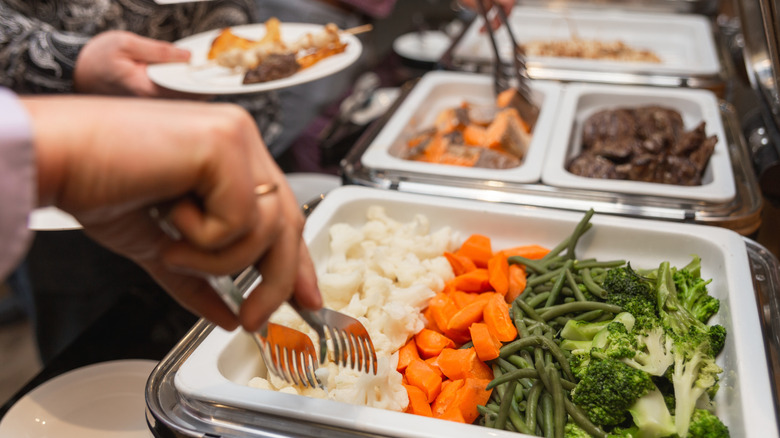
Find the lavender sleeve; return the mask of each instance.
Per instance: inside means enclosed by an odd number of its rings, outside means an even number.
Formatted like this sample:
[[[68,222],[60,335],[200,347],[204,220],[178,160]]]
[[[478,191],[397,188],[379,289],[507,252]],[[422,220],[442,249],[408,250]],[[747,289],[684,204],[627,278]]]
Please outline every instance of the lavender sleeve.
[[[31,126],[27,113],[18,100],[15,94],[4,88],[0,88],[0,243],[0,280],[5,279],[22,259],[30,245],[32,233],[28,228],[28,216],[36,203],[36,175]]]

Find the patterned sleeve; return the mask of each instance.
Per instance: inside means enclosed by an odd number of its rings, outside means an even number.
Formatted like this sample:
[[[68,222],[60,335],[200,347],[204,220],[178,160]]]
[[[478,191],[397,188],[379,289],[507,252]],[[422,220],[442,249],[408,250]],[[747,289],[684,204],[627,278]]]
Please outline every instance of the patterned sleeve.
[[[73,91],[73,74],[78,54],[89,39],[89,35],[80,35],[75,33],[58,31],[48,24],[21,14],[0,1],[0,85],[8,87],[19,93],[61,93]]]

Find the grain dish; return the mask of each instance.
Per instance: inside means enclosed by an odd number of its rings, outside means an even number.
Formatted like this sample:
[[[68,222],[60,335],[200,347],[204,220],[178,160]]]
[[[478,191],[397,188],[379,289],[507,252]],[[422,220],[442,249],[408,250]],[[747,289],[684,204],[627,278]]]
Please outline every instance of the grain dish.
[[[632,47],[620,40],[609,41],[595,40],[584,40],[576,38],[568,40],[532,41],[520,45],[528,56],[549,57],[563,57],[628,62],[659,63],[663,62],[658,55],[648,49],[639,49]]]

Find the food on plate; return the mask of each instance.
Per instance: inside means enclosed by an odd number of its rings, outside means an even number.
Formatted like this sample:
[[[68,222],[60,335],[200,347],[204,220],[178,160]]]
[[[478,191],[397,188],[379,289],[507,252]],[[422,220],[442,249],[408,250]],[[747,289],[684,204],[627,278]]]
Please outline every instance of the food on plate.
[[[574,38],[562,40],[532,41],[520,45],[528,56],[551,57],[563,57],[627,62],[661,63],[661,59],[652,50],[634,48],[619,40],[608,41]]]
[[[518,93],[516,89],[510,88],[500,94],[496,99],[495,105],[480,105],[464,101],[458,108],[446,108],[438,114],[433,127],[418,133],[406,142],[406,146],[400,154],[401,158],[430,163],[484,168],[503,169],[513,168],[521,165],[531,142],[531,125],[520,116]]]
[[[582,148],[580,154],[568,163],[567,170],[574,174],[587,177],[638,181],[693,186],[702,184],[702,178],[718,140],[716,135],[707,137],[705,130],[705,122],[701,122],[692,131],[685,131],[682,116],[676,110],[656,105],[638,107],[607,109],[595,113],[585,120],[582,130]]]
[[[330,364],[322,376],[327,389],[306,389],[289,386],[275,378],[250,380],[251,386],[331,399],[540,436],[593,437],[729,437],[728,427],[714,414],[722,368],[715,361],[725,345],[726,328],[710,322],[719,312],[720,301],[708,292],[712,280],[702,276],[701,258],[694,254],[690,263],[678,268],[663,260],[654,266],[638,267],[623,259],[601,260],[577,257],[578,243],[591,227],[592,210],[587,212],[568,237],[551,249],[532,243],[498,249],[487,235],[475,233],[465,237],[446,226],[433,232],[428,219],[420,214],[407,224],[393,220],[381,206],[369,207],[368,220],[362,227],[339,223],[329,228],[331,253],[319,275],[326,305],[359,318],[369,331],[377,349],[379,372],[375,377]],[[283,308],[271,319],[307,331],[291,310]]]
[[[212,42],[207,58],[214,61],[221,66],[235,69],[245,72],[243,84],[264,82],[290,76],[299,70],[306,68],[327,57],[343,52],[348,45],[340,40],[340,30],[335,24],[329,23],[319,32],[305,34],[293,41],[283,41],[280,30],[281,22],[276,18],[271,18],[265,22],[266,34],[258,40],[252,40],[235,35],[230,28],[223,29]]]

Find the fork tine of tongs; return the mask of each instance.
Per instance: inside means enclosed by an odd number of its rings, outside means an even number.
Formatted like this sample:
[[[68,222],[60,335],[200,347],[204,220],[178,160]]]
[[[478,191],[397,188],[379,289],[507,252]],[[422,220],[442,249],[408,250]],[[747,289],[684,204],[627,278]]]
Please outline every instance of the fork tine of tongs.
[[[324,307],[318,310],[303,309],[292,299],[289,303],[304,320],[310,326],[318,333],[320,341],[320,361],[325,362],[328,349],[326,338],[326,333],[331,339],[333,351],[333,361],[340,366],[352,368],[365,373],[377,374],[377,361],[376,352],[368,332],[360,321],[348,315]],[[241,274],[246,275],[248,279],[254,278],[253,282],[259,278],[260,273],[251,266]]]
[[[303,332],[271,322],[263,325],[259,331],[250,334],[253,339],[260,349],[261,355],[269,372],[281,378],[290,384],[308,387],[323,386],[315,374],[317,366],[317,353],[311,338]],[[252,278],[246,270],[233,281],[229,276],[219,276],[207,275],[206,279],[233,313],[237,314],[247,291],[254,286],[256,278]]]
[[[481,0],[476,0],[477,8],[484,21],[494,54],[494,64],[493,73],[495,95],[499,94],[510,88],[514,88],[517,92],[516,106],[522,119],[532,128],[534,127],[539,115],[539,108],[533,101],[531,89],[529,84],[531,79],[528,75],[523,50],[515,38],[505,11],[501,6],[495,6],[500,20],[509,36],[513,52],[511,73],[515,80],[514,86],[506,73],[494,32],[485,7]]]
[[[269,372],[290,384],[315,387],[322,386],[315,373],[317,361],[317,353],[311,338],[302,332],[287,327],[272,323],[267,323],[262,326],[258,332],[249,333],[261,352],[261,356]],[[204,278],[233,313],[238,316],[240,307],[248,290],[255,285],[258,277],[250,274],[255,270],[252,266],[237,277],[235,281],[230,276],[217,276],[204,274]],[[149,211],[150,215],[166,235],[175,240],[181,239],[181,233],[169,220],[167,215],[170,204],[153,207]]]

